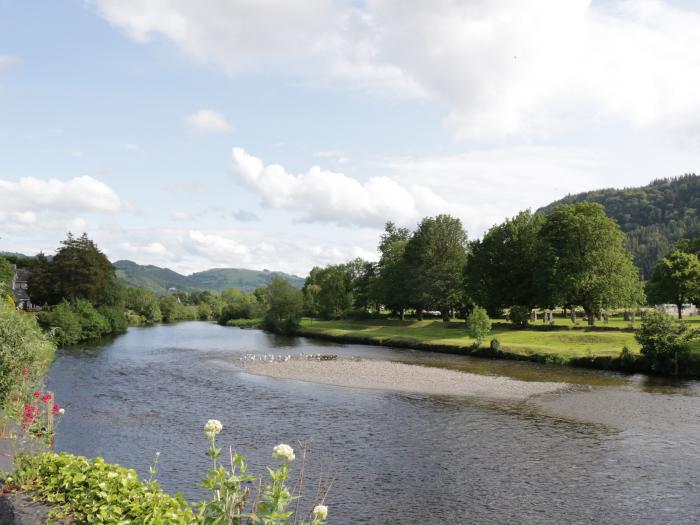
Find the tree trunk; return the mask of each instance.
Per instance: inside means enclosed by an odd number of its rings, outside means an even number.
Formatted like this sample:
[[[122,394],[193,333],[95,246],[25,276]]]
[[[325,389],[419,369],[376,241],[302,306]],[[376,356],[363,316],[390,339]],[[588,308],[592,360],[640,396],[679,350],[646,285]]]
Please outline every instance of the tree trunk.
[[[449,322],[450,318],[450,312],[449,308],[443,308],[442,311],[442,319],[445,323]]]
[[[683,303],[681,302],[676,304],[678,312],[678,318],[679,320],[682,319],[682,313]]]
[[[405,309],[403,308],[401,308],[400,313],[400,317],[401,321],[404,321],[405,319]]]
[[[584,310],[587,316],[588,324],[588,326],[594,326],[595,324],[595,316],[592,310]]]
[[[417,310],[417,317],[419,321],[423,321],[423,308],[421,307],[420,306]]]

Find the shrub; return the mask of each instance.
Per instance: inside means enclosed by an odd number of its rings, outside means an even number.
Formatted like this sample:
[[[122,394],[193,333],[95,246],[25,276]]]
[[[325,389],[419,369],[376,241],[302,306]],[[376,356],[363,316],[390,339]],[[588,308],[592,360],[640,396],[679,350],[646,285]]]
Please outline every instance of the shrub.
[[[476,306],[466,320],[467,328],[467,332],[471,338],[475,339],[478,347],[491,330],[491,321],[485,309]]]
[[[128,320],[126,312],[122,307],[116,306],[102,306],[98,308],[98,312],[106,319],[110,327],[110,332],[115,333],[122,332],[126,330],[128,326]]]
[[[52,330],[54,337],[59,345],[74,344],[82,340],[82,324],[80,318],[68,302],[65,301],[51,308],[51,310],[40,312],[38,316],[38,322],[43,328]]]
[[[509,313],[508,318],[515,327],[520,328],[526,328],[528,325],[530,317],[530,309],[526,306],[516,305],[511,308]]]
[[[10,393],[19,386],[23,377],[22,371],[33,365],[43,372],[47,368],[53,357],[55,350],[55,345],[36,323],[34,316],[6,307],[0,303],[0,405],[4,405]]]
[[[497,353],[501,351],[501,344],[498,338],[493,338],[490,343],[490,348],[493,352]]]
[[[636,362],[636,357],[630,350],[627,346],[624,346],[619,356],[620,366],[625,370],[632,370]]]
[[[669,371],[672,364],[675,374],[679,372],[679,362],[689,351],[690,341],[699,335],[696,330],[691,330],[687,324],[675,319],[663,312],[657,310],[653,310],[645,313],[642,319],[641,327],[637,330],[635,337],[641,346],[641,353],[647,360],[654,371]]]

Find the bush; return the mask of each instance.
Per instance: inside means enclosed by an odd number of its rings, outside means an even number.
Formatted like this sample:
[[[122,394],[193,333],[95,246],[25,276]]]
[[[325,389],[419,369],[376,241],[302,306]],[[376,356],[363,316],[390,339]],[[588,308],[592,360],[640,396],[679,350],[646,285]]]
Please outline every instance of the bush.
[[[633,370],[637,359],[636,357],[630,350],[627,346],[624,346],[619,356],[620,365],[623,370]]]
[[[491,330],[491,321],[485,309],[476,306],[466,320],[467,328],[467,332],[470,337],[476,340],[477,347],[478,347]]]
[[[6,307],[0,303],[0,405],[4,405],[10,393],[19,386],[23,377],[22,370],[28,368],[33,365],[42,372],[46,370],[53,358],[55,350],[55,345],[36,323],[34,316]]]
[[[43,328],[52,330],[58,344],[63,345],[73,344],[88,340],[95,339],[116,331],[123,331],[126,327],[126,319],[123,309],[116,306],[102,307],[100,312],[86,300],[80,299],[73,305],[65,301],[38,315],[38,321]]]
[[[63,345],[74,344],[82,340],[82,326],[80,318],[68,302],[65,301],[51,308],[51,310],[40,312],[38,316],[38,322],[44,329],[51,330],[58,344]]]
[[[126,330],[128,326],[128,319],[126,311],[122,308],[118,306],[102,306],[98,308],[98,312],[106,319],[110,327],[110,332],[115,333],[122,332]]]
[[[7,481],[13,488],[31,491],[46,502],[57,505],[79,523],[151,523],[188,525],[195,522],[194,513],[180,496],[172,497],[162,492],[155,480],[144,483],[139,480],[135,471],[107,463],[101,457],[93,460],[65,453],[57,454],[49,452],[36,456],[21,455],[16,459],[17,469]]]
[[[673,368],[675,374],[679,373],[679,363],[689,351],[690,343],[699,333],[695,330],[691,330],[687,324],[672,317],[663,312],[656,310],[645,312],[640,328],[634,336],[641,346],[641,352],[654,371],[666,372]]]
[[[501,351],[501,344],[498,338],[493,338],[490,343],[490,349],[495,353],[497,353]]]
[[[520,328],[527,328],[530,318],[530,307],[520,305],[516,305],[511,308],[509,313],[508,318],[515,327]]]

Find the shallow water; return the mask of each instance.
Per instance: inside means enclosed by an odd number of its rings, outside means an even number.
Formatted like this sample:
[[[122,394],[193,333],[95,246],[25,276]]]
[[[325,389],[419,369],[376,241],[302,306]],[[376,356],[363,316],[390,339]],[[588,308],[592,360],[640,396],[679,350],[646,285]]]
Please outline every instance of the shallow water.
[[[95,347],[60,350],[47,381],[67,410],[58,432],[56,448],[132,466],[145,475],[156,451],[162,452],[158,478],[167,491],[180,491],[194,501],[202,495],[195,486],[208,465],[202,426],[208,418],[218,418],[225,424],[220,443],[247,455],[256,473],[271,462],[271,447],[280,442],[310,441],[306,493],[313,498],[320,475],[335,478],[328,500],[331,524],[489,523],[697,523],[700,519],[700,382],[679,382],[523,363],[434,354],[417,351],[311,341],[201,323],[130,329],[126,334]],[[385,359],[530,380],[565,381],[573,384],[569,392],[516,403],[353,389],[257,376],[241,372],[235,365],[242,356],[253,354],[295,355],[303,353]]]

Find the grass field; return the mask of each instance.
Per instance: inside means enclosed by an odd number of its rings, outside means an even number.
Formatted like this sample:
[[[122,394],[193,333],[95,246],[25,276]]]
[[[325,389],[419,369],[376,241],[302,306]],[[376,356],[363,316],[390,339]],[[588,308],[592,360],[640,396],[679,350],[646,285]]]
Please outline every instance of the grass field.
[[[567,359],[581,357],[617,357],[625,345],[635,354],[639,353],[639,346],[632,331],[623,329],[630,328],[631,324],[622,320],[612,320],[608,325],[600,324],[601,327],[618,328],[602,330],[587,330],[583,322],[574,329],[570,320],[558,319],[555,323],[559,329],[545,331],[540,329],[515,329],[498,325],[481,345],[488,346],[492,338],[498,338],[504,351],[515,354],[526,355],[549,355]],[[444,323],[440,320],[406,321],[384,319],[380,320],[352,321],[323,321],[304,319],[301,326],[301,333],[311,336],[317,334],[328,337],[347,337],[390,346],[394,344],[415,344],[463,347],[470,347],[476,342],[466,334],[464,322]],[[696,326],[700,322],[700,318],[688,320]],[[696,345],[695,351],[700,351],[700,345]]]

